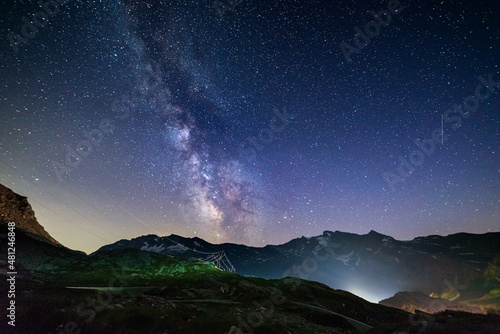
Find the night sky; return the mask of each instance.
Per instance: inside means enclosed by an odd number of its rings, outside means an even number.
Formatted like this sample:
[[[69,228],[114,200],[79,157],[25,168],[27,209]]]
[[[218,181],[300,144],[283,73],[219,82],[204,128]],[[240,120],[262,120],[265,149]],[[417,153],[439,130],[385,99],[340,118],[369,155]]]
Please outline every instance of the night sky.
[[[282,243],[300,236],[315,236],[327,230],[365,234],[372,230],[405,240],[424,235],[500,231],[500,4],[496,1],[301,1],[199,0],[165,1],[48,1],[44,9],[35,1],[24,0],[0,4],[0,182],[28,198],[40,222],[51,235],[66,246],[88,252],[123,238],[131,238],[146,234],[197,236],[214,243],[231,242],[257,246]]]

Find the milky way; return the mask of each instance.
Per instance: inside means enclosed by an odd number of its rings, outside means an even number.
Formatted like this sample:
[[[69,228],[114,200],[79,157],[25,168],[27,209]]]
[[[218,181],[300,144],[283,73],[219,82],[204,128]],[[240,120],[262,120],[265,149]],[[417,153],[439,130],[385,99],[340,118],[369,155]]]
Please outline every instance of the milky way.
[[[226,152],[226,146],[231,140],[225,132],[230,130],[223,118],[224,102],[203,63],[202,55],[198,55],[195,32],[186,12],[170,6],[158,7],[160,14],[153,13],[144,17],[141,2],[128,7],[127,14],[121,21],[131,49],[136,50],[137,66],[144,68],[141,89],[158,103],[154,108],[163,127],[162,136],[165,141],[166,153],[174,157],[167,162],[159,164],[160,168],[155,168],[154,173],[166,173],[178,183],[174,185],[179,190],[182,202],[183,223],[195,226],[196,231],[218,243],[236,240],[247,243],[260,238],[259,223],[264,218],[257,212],[255,183],[243,164],[230,152]],[[150,22],[156,22],[155,33],[151,36]],[[144,32],[141,28],[143,21],[148,22],[148,29]],[[155,50],[154,54],[149,54],[148,50]]]
[[[0,44],[0,182],[29,198],[42,225],[58,240],[71,247],[91,251],[104,244],[145,234],[197,236],[212,242],[235,242],[258,246],[337,230],[362,234],[375,230],[401,240],[423,235],[499,231],[500,199],[499,152],[500,140],[500,63],[500,6],[492,1],[388,2],[314,1],[239,1],[226,8],[211,0],[175,1],[72,1],[53,7],[30,1],[1,3]]]

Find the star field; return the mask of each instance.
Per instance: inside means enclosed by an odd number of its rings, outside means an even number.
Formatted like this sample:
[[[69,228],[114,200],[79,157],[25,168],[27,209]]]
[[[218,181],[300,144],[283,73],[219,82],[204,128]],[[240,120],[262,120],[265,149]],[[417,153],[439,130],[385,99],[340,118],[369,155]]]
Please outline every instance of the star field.
[[[35,1],[19,1],[1,5],[0,122],[0,182],[29,198],[41,225],[65,246],[90,252],[104,244],[145,234],[197,236],[213,243],[230,242],[261,246],[285,242],[296,237],[321,234],[326,229],[366,234],[372,229],[402,240],[424,235],[464,232],[481,233],[500,230],[500,126],[499,5],[490,1],[385,1],[379,2],[319,1],[138,1],[75,1],[48,2],[44,8]]]

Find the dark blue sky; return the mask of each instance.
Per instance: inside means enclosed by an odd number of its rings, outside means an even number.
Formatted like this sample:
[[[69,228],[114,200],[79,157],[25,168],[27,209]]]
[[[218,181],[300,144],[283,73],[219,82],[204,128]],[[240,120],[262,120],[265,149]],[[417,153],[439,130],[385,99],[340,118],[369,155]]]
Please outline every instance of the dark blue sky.
[[[90,252],[100,245],[149,233],[198,236],[212,242],[231,242],[259,245],[281,243],[297,236],[321,234],[325,229],[367,234],[372,229],[399,239],[410,239],[421,235],[500,231],[500,163],[499,154],[500,66],[500,5],[490,1],[359,2],[341,1],[237,1],[223,6],[224,1],[187,1],[72,1],[43,8],[34,1],[20,1],[1,5],[0,122],[0,182],[29,198],[41,223],[60,243]]]

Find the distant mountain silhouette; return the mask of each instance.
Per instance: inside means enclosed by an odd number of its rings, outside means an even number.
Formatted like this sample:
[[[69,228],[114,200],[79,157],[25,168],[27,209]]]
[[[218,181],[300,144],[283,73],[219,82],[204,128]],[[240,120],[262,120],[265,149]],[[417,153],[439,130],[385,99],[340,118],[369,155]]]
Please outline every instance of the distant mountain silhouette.
[[[268,278],[280,278],[287,275],[320,282],[339,289],[371,295],[373,300],[386,298],[400,291],[419,291],[427,295],[448,289],[449,282],[465,283],[481,277],[494,257],[500,253],[500,233],[473,234],[461,233],[445,236],[434,235],[416,238],[410,241],[398,241],[391,237],[372,231],[364,236],[350,233],[325,231],[321,236],[297,238],[281,245],[270,245],[260,248],[234,244],[211,244],[199,238],[184,238],[174,234],[164,238],[154,235],[143,236],[129,240],[123,240],[101,247],[96,253],[108,250],[134,248],[184,258],[205,258],[197,252],[213,252],[224,251],[239,274]]]

